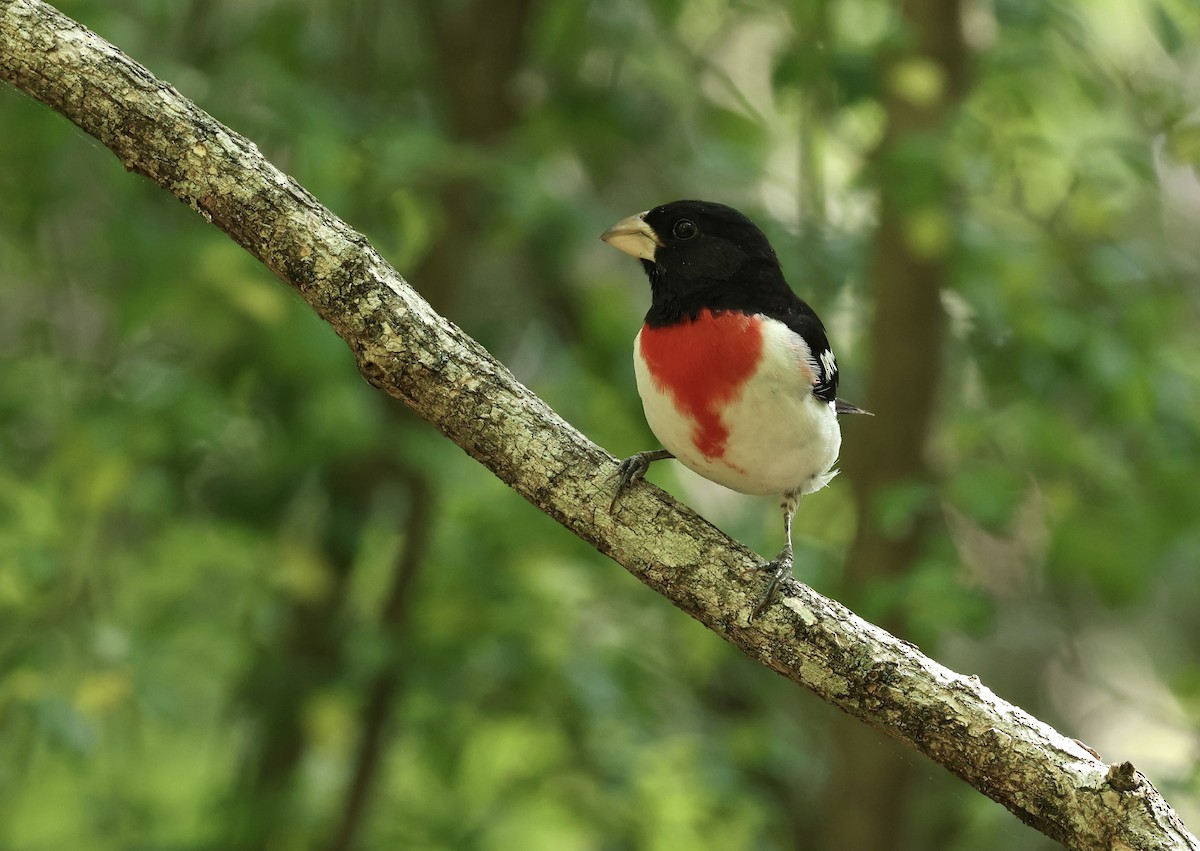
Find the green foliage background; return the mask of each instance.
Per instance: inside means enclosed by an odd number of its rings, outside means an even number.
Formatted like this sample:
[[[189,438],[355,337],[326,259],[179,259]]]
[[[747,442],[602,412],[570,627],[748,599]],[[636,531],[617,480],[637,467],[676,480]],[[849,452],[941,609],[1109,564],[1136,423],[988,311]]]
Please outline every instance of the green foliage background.
[[[883,807],[833,794],[828,779],[847,758],[834,733],[851,721],[752,664],[537,512],[443,438],[360,380],[345,346],[289,291],[223,236],[49,110],[6,87],[0,101],[0,848],[720,849],[822,847],[830,819],[874,819]],[[937,149],[954,188],[953,213],[911,215],[905,233],[949,264],[947,365],[929,453],[934,482],[894,488],[879,502],[880,521],[902,526],[923,506],[941,518],[906,575],[847,590],[840,584],[842,555],[854,532],[852,445],[839,481],[803,505],[797,523],[803,577],[873,618],[898,621],[924,649],[1113,759],[1132,759],[1200,827],[1200,333],[1200,12],[1191,0],[972,0],[963,21],[973,58],[967,98]],[[916,97],[943,84],[921,65],[885,76],[879,59],[906,37],[894,7],[879,0],[730,0],[421,2],[64,0],[59,5],[248,138],[374,243],[433,304],[488,347],[569,420],[619,456],[652,446],[634,390],[629,347],[649,297],[637,267],[595,239],[616,218],[680,196],[720,199],[748,211],[771,235],[794,287],[827,318],[844,373],[843,395],[864,405],[870,251],[878,192],[920,194],[926,147],[910,150],[912,179],[881,183],[873,162],[888,86]],[[1050,843],[916,754],[879,751],[910,766],[894,790],[905,817],[891,828],[896,849],[1051,848]],[[652,477],[764,554],[780,545],[772,504],[714,490],[663,465]],[[375,728],[375,773],[365,769],[359,741]]]

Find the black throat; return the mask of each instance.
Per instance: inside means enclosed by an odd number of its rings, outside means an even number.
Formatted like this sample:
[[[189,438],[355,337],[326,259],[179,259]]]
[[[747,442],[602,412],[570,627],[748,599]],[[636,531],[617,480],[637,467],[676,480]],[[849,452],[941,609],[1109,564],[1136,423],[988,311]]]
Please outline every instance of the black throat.
[[[685,276],[646,260],[641,261],[651,286],[652,302],[644,321],[651,327],[663,327],[683,321],[692,321],[704,310],[716,312],[733,311],[751,314],[761,314],[781,319],[796,314],[816,315],[788,286],[777,264],[763,258],[746,263],[731,280],[727,277]]]

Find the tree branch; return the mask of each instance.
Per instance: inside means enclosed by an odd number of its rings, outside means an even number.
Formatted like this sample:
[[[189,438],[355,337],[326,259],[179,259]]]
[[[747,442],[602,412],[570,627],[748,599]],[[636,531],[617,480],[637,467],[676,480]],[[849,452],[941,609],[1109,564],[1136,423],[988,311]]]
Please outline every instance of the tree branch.
[[[298,184],[269,163],[252,143],[228,129],[102,39],[39,0],[0,0],[0,77],[55,109],[114,151],[126,168],[151,178],[219,227],[297,291],[349,345],[366,380],[407,404],[532,503],[750,656],[849,713],[920,750],[1042,832],[1075,849],[1200,849],[1198,843],[1153,786],[1130,767],[1113,770],[1081,745],[997,697],[975,677],[956,674],[804,585],[790,581],[780,602],[751,627],[745,618],[761,592],[761,580],[740,581],[739,573],[758,562],[754,555],[652,485],[640,485],[609,515],[614,459],[559,417],[471,338],[436,313],[371,246]]]

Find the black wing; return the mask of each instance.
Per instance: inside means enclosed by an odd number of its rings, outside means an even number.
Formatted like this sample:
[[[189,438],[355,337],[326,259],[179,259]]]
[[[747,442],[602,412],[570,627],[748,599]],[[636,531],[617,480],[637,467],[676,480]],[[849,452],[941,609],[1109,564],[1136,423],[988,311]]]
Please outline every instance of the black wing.
[[[777,313],[772,312],[767,315],[782,322],[805,341],[811,353],[811,364],[815,377],[813,392],[816,397],[828,402],[837,401],[838,375],[836,361],[828,341],[824,327],[814,311],[804,302],[796,296],[795,304],[785,311]]]

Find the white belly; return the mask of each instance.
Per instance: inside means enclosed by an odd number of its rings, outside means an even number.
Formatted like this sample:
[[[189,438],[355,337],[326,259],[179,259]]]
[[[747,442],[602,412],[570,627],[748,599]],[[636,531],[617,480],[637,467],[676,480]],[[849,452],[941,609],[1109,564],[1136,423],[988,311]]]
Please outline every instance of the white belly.
[[[779,494],[793,489],[804,495],[824,487],[836,474],[832,469],[840,450],[841,436],[833,404],[812,396],[811,373],[799,365],[812,359],[805,344],[777,320],[763,319],[762,360],[753,377],[744,384],[736,396],[721,406],[720,421],[728,435],[718,453],[706,454],[697,447],[698,425],[693,417],[681,412],[670,392],[658,386],[641,356],[640,334],[635,346],[635,373],[648,424],[663,446],[686,466],[707,479],[744,494]]]

